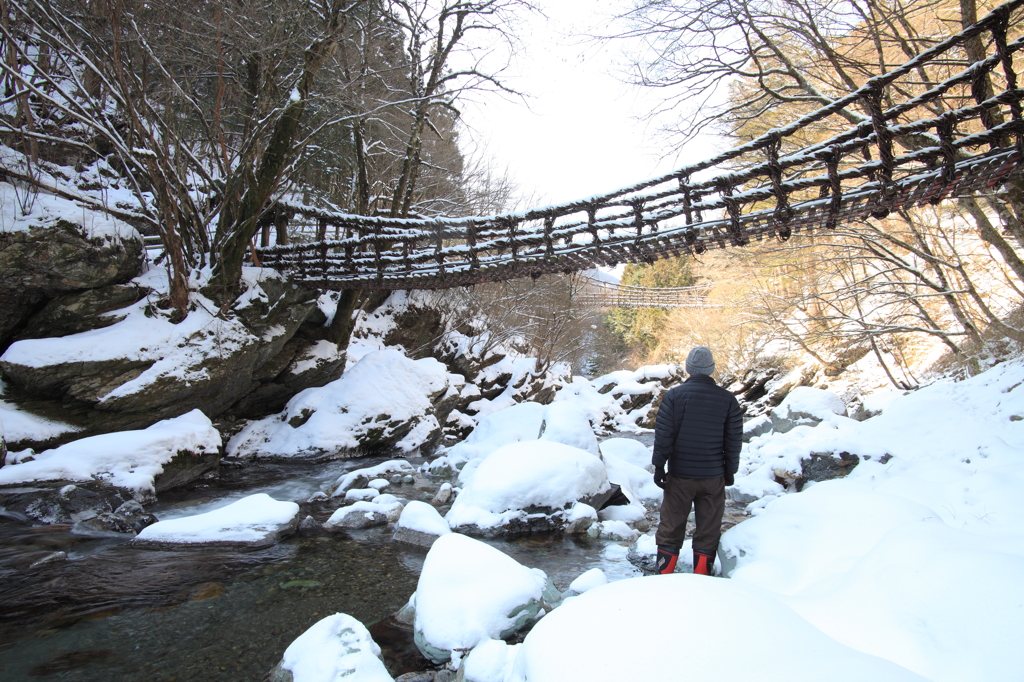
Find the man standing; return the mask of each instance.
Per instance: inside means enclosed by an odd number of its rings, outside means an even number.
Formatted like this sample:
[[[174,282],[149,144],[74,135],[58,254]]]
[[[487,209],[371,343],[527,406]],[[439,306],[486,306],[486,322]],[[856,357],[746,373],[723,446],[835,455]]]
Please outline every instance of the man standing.
[[[657,415],[652,462],[655,468],[654,482],[665,490],[656,538],[658,548],[656,573],[673,574],[683,544],[691,506],[695,509],[696,527],[693,537],[694,574],[711,575],[718,546],[725,506],[725,485],[732,485],[737,470],[742,441],[742,415],[737,399],[709,376],[716,370],[713,355],[707,347],[699,346],[692,349],[686,360],[685,370],[690,376],[684,383],[669,390],[664,396]]]

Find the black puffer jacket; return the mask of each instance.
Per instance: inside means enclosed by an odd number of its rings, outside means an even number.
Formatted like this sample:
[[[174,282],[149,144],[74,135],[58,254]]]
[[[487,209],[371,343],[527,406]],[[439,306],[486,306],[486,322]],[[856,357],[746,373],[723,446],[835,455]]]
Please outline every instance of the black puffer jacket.
[[[736,473],[742,442],[742,414],[736,398],[726,390],[718,386],[710,376],[694,375],[682,384],[669,390],[664,396],[657,415],[654,447],[652,462],[659,469],[668,461],[668,474],[679,478],[705,479]]]

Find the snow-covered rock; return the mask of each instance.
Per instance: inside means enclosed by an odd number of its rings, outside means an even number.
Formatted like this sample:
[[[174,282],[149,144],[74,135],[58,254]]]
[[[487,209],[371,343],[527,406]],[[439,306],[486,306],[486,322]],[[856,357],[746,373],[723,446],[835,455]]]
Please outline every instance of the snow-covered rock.
[[[476,646],[467,656],[460,669],[464,677],[465,682],[505,682],[511,674],[511,669],[520,646],[519,644],[510,645],[501,640],[488,639]]]
[[[585,411],[571,401],[558,401],[546,406],[540,432],[540,440],[565,444],[588,452],[596,456],[600,456],[600,450],[590,421]]]
[[[447,373],[443,364],[431,358],[413,361],[393,349],[369,353],[339,379],[323,387],[306,389],[290,400],[284,412],[249,424],[228,443],[227,451],[231,456],[253,458],[339,458],[368,452],[395,450],[404,454],[432,444],[440,437],[440,425],[435,414],[435,403],[443,401],[448,393],[461,387],[462,379]]]
[[[381,478],[389,474],[411,475],[416,469],[406,460],[396,459],[386,461],[376,466],[357,469],[350,471],[339,477],[334,486],[333,494],[336,496],[345,494],[351,488],[366,488],[370,481]]]
[[[158,522],[143,529],[129,544],[134,547],[145,549],[182,549],[212,547],[226,547],[238,549],[257,549],[270,546],[296,531],[299,523],[299,507],[295,502],[278,501],[263,493],[248,496],[221,508],[201,514]]]
[[[846,406],[838,395],[825,390],[802,386],[798,386],[791,391],[779,406],[772,410],[769,415],[773,430],[778,433],[785,433],[800,425],[814,425],[838,415],[846,417],[847,413]]]
[[[653,474],[652,450],[639,441],[631,438],[623,438],[615,437],[601,441],[600,446],[601,453],[606,456],[611,455],[625,461],[634,466],[644,469]]]
[[[445,456],[452,466],[461,469],[467,462],[484,458],[502,446],[524,441],[534,440],[538,438],[546,410],[546,406],[533,402],[526,402],[497,411],[480,418],[476,427],[466,440],[452,447]]]
[[[604,464],[592,454],[563,444],[537,440],[504,446],[493,452],[477,466],[446,517],[450,527],[468,532],[523,533],[532,530],[531,521],[544,521],[544,530],[561,528],[565,523],[564,513],[556,519],[551,517],[576,502],[607,491],[610,486]]]
[[[152,424],[153,420],[181,415],[186,405],[215,416],[223,413],[256,386],[254,375],[281,351],[315,305],[311,291],[291,286],[275,271],[256,268],[243,268],[243,293],[231,310],[220,313],[220,307],[201,293],[210,276],[209,268],[196,273],[189,281],[190,313],[181,321],[176,311],[156,303],[166,298],[169,287],[164,268],[154,268],[134,279],[132,284],[151,294],[115,312],[119,319],[108,326],[61,337],[16,341],[0,357],[0,366],[8,379],[31,395],[97,410],[96,416],[89,416],[97,430],[109,431]]]
[[[393,682],[381,659],[381,650],[362,623],[347,614],[337,613],[317,622],[291,643],[285,651],[281,661],[268,676],[269,682],[337,682],[342,679],[348,682]]]
[[[416,593],[414,636],[417,647],[429,659],[436,663],[448,661],[453,651],[470,649],[489,639],[503,639],[519,631],[539,615],[548,581],[543,571],[524,567],[506,554],[484,543],[453,532],[439,537],[428,553],[418,583]]]
[[[372,501],[358,501],[350,505],[338,508],[324,524],[325,528],[330,531],[335,531],[343,529],[357,529],[384,525],[397,521],[402,511],[402,503],[394,496],[387,494],[377,495]]]
[[[567,601],[537,623],[520,647],[507,682],[563,682],[568,679],[595,682],[680,679],[681,666],[705,676],[716,670],[730,679],[746,680],[863,682],[863,680],[921,682],[925,679],[895,664],[858,651],[833,640],[767,592],[731,581],[685,574],[624,580],[597,587]],[[664,619],[650,616],[654,614],[701,614],[697,617],[676,617],[667,628]],[[679,654],[682,642],[686,653]]]
[[[451,532],[447,523],[432,505],[419,501],[410,501],[403,510],[396,524],[393,539],[400,542],[428,548],[432,546],[436,539]]]
[[[77,202],[50,193],[38,193],[25,213],[17,189],[9,182],[0,182],[0,344],[5,344],[12,332],[48,298],[65,292],[95,288],[126,280],[138,274],[144,256],[143,239],[134,227],[103,212],[92,210]],[[40,171],[35,162],[28,168],[25,157],[5,146],[2,152],[4,168],[17,168],[24,174],[39,176]],[[57,180],[44,171],[40,179],[50,185],[57,184]]]
[[[0,468],[0,486],[6,487],[24,484],[98,481],[103,484],[129,490],[136,499],[143,501],[153,500],[157,492],[185,484],[217,466],[221,441],[220,435],[206,416],[197,409],[179,417],[158,422],[143,430],[118,432],[83,438],[51,450],[36,454],[32,460]]]
[[[600,586],[608,583],[608,579],[604,572],[599,568],[594,568],[585,572],[572,581],[567,591],[567,595],[578,595]]]

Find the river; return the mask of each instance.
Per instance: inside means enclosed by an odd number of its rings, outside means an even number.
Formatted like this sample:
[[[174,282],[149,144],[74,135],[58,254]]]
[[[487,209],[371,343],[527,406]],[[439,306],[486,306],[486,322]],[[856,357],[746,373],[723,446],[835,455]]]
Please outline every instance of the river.
[[[176,552],[135,550],[124,545],[126,538],[92,538],[72,535],[68,526],[28,526],[0,517],[0,678],[5,680],[146,681],[211,681],[260,680],[280,659],[286,647],[317,620],[337,612],[348,613],[369,626],[393,676],[430,667],[411,645],[411,634],[389,619],[413,594],[426,551],[393,542],[388,528],[377,528],[318,537],[294,536],[271,548],[250,552],[215,550]],[[300,503],[303,512],[323,523],[340,502],[308,503],[306,499],[347,470],[375,465],[385,458],[366,458],[309,466],[273,464],[221,468],[218,475],[166,493],[150,509],[160,520],[204,512],[257,492]],[[613,580],[639,574],[624,557],[627,543],[557,535],[488,541],[527,566],[543,569],[561,591],[582,572],[598,566]],[[418,475],[414,484],[388,491],[408,499],[430,499],[439,482]],[[67,560],[30,565],[59,551],[67,552]]]

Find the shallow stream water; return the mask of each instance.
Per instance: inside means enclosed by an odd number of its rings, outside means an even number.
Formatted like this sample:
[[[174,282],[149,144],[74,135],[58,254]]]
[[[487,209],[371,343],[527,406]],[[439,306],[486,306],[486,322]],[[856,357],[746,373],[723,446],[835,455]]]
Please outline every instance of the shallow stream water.
[[[386,617],[398,610],[414,591],[426,551],[392,542],[390,530],[379,528],[322,537],[295,536],[271,548],[250,552],[211,550],[176,552],[135,550],[124,545],[127,538],[90,538],[72,535],[68,526],[31,527],[0,517],[0,680],[150,681],[261,680],[296,637],[321,618],[337,612],[350,614],[369,626],[393,676],[431,667],[410,645],[410,636]],[[346,470],[371,466],[384,458],[367,458],[319,465],[261,465],[243,468],[222,468],[218,476],[164,494],[150,510],[161,520],[208,511],[255,492],[265,492],[278,499],[296,501],[318,521],[323,522],[341,502],[307,503],[308,497]],[[547,535],[490,542],[525,565],[543,569],[562,591],[583,571],[600,566],[612,580],[639,574],[625,558],[627,543]],[[438,483],[417,476],[416,483],[387,491],[407,499],[430,499]],[[67,560],[52,560],[55,552],[66,552]]]

